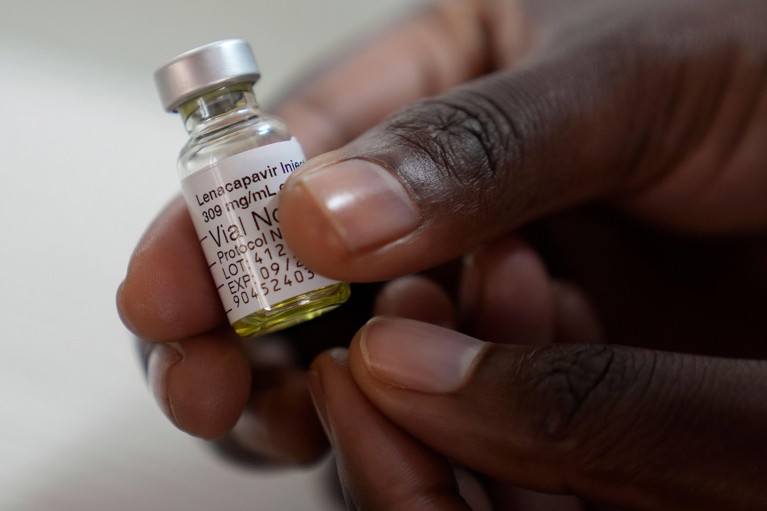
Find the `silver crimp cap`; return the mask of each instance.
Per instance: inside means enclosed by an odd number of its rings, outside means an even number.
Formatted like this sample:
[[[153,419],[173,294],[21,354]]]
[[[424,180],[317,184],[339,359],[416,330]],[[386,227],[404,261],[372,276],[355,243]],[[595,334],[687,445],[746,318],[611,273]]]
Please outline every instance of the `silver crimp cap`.
[[[256,83],[260,77],[260,71],[250,46],[247,42],[241,39],[228,39],[204,45],[179,55],[167,64],[157,70],[154,75],[155,83],[164,108],[171,113],[187,101],[208,92],[226,86],[246,82]]]

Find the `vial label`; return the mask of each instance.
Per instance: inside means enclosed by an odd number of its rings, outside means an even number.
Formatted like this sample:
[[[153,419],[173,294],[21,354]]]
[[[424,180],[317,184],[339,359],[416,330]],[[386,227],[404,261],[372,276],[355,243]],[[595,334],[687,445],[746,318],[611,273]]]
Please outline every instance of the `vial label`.
[[[267,309],[283,301],[338,282],[318,275],[301,263],[284,242],[279,223],[278,194],[288,176],[305,161],[299,142],[294,138],[289,141],[276,143],[246,151],[220,161],[183,179],[181,186],[202,247],[230,324],[260,310]]]

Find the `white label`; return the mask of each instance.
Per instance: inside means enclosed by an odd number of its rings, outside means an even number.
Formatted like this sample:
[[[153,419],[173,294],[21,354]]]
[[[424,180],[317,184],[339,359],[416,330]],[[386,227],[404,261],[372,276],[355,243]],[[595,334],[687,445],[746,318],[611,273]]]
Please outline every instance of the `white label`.
[[[277,194],[290,174],[304,162],[303,151],[295,138],[246,151],[216,163],[182,180],[181,186],[206,258],[230,323],[235,322],[254,312],[269,308],[278,303],[337,282],[316,274],[301,263],[285,244],[280,227]]]

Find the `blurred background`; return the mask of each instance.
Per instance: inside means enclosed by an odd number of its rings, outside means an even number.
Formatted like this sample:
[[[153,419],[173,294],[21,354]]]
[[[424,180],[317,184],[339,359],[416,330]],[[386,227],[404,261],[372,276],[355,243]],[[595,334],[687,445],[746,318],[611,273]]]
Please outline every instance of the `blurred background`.
[[[251,42],[264,74],[256,92],[265,104],[316,58],[334,50],[342,50],[358,35],[391,19],[412,3],[405,0],[295,0],[265,1],[137,0],[126,2],[75,0],[0,0],[0,148],[4,157],[0,169],[0,483],[0,510],[264,510],[335,509],[323,485],[327,466],[298,471],[259,472],[231,466],[208,451],[203,443],[175,430],[155,406],[145,386],[131,337],[118,320],[113,298],[137,239],[156,212],[176,193],[175,158],[186,137],[179,117],[163,113],[152,84],[152,72],[178,53],[221,38],[242,37]]]

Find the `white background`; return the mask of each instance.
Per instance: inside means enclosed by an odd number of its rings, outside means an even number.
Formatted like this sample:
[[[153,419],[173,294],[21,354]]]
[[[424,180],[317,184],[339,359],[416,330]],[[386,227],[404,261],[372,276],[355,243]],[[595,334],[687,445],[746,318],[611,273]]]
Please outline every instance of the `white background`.
[[[231,466],[212,455],[201,442],[176,431],[158,411],[146,389],[131,338],[117,318],[113,297],[136,241],[154,214],[176,193],[175,157],[186,136],[179,119],[162,111],[150,80],[154,69],[178,53],[209,41],[238,36],[251,41],[265,76],[256,91],[265,102],[318,55],[344,47],[356,35],[384,22],[407,4],[407,0],[273,0],[176,0],[172,1],[0,0],[0,291],[0,510],[267,510],[332,509],[322,483],[323,469],[262,473]]]

